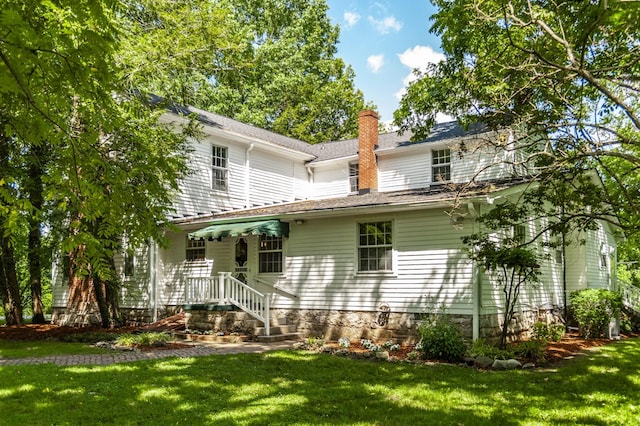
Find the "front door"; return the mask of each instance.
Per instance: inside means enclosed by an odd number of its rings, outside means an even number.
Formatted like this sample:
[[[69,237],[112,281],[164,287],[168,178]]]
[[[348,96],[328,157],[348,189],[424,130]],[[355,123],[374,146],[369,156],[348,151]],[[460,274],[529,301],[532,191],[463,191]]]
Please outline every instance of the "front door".
[[[233,246],[234,253],[232,269],[232,276],[240,281],[247,283],[253,277],[251,263],[253,257],[252,255],[255,248],[254,240],[255,236],[243,236],[241,237],[234,237]]]

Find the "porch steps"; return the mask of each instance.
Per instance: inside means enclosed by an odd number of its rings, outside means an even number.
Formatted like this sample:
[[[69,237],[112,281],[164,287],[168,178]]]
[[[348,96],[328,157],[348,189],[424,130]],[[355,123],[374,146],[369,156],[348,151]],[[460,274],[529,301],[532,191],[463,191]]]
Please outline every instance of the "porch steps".
[[[290,340],[302,340],[304,337],[303,333],[297,332],[292,333],[278,334],[271,334],[268,336],[264,335],[260,335],[256,337],[257,341],[263,343],[270,343],[283,341]]]
[[[278,317],[274,316],[270,318],[270,323],[269,336],[266,335],[266,330],[262,321],[255,319],[249,314],[241,310],[234,310],[220,309],[216,308],[212,305],[208,305],[205,309],[201,309],[209,312],[216,311],[225,311],[224,317],[215,317],[215,319],[211,319],[207,326],[195,327],[197,328],[219,330],[225,332],[228,330],[236,330],[241,329],[253,336],[254,339],[260,342],[265,343],[275,342],[287,340],[300,340],[304,338],[303,333],[298,332],[295,326],[287,323],[286,317]]]

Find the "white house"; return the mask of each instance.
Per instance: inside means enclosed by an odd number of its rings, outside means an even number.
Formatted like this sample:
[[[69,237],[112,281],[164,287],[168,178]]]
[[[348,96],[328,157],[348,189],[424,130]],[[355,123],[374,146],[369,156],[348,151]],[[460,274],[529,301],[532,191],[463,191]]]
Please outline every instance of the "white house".
[[[510,133],[499,134],[478,128],[466,132],[453,122],[436,125],[428,139],[414,143],[395,133],[379,134],[377,113],[365,110],[359,114],[359,138],[311,145],[201,110],[177,109],[167,112],[162,119],[178,126],[184,122],[181,113],[196,112],[203,126],[204,138],[192,141],[192,174],[185,178],[181,194],[177,197],[171,222],[178,230],[166,230],[171,245],[165,250],[153,244],[137,249],[136,256],[119,259],[124,285],[121,306],[126,317],[147,322],[185,309],[190,327],[242,327],[226,309],[242,310],[266,325],[266,334],[279,332],[270,327],[286,324],[309,336],[413,340],[421,315],[443,306],[470,339],[497,334],[503,298],[498,288],[467,258],[461,238],[479,229],[475,218],[497,200],[520,192],[522,179],[515,165]],[[533,319],[563,309],[566,293],[586,287],[610,287],[616,244],[612,229],[604,223],[597,231],[588,231],[579,237],[587,243],[568,246],[565,257],[553,252],[541,266],[542,284],[521,293],[517,327],[526,328]],[[64,312],[68,286],[58,278],[54,287],[54,318]],[[479,184],[461,200],[448,184],[462,184],[474,178]],[[471,148],[485,137],[500,142],[503,148],[476,151]]]

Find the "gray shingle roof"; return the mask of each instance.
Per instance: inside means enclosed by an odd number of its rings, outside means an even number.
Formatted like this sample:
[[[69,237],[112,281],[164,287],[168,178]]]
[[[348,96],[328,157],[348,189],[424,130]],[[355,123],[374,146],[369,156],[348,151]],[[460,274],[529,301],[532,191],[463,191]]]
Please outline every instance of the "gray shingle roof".
[[[436,142],[459,139],[486,132],[488,130],[483,126],[473,126],[467,131],[455,121],[436,124],[432,129],[428,138],[420,141],[411,142],[412,132],[406,132],[402,135],[395,132],[380,134],[377,151],[390,149]],[[358,150],[358,138],[348,140],[327,142],[314,145],[315,153],[317,158],[310,163],[321,161],[353,156],[357,154]]]
[[[265,141],[280,146],[312,155],[316,155],[312,145],[305,142],[270,131],[251,125],[217,114],[189,106],[171,105],[168,108],[170,111],[180,115],[196,114],[200,122],[206,125],[214,127],[231,132]]]
[[[285,136],[214,113],[190,106],[184,106],[172,104],[167,107],[169,111],[181,115],[196,114],[200,122],[206,125],[260,140],[290,149],[315,156],[311,163],[321,161],[355,156],[358,152],[358,138],[338,141],[330,141],[313,145],[297,139]],[[400,136],[396,131],[379,135],[378,150],[383,150],[456,139],[486,132],[486,128],[482,126],[475,126],[466,131],[454,121],[436,124],[432,129],[428,138],[415,142],[410,141],[413,134],[409,131]],[[152,102],[159,103],[163,100],[158,97],[152,97]]]
[[[489,182],[464,190],[464,194],[460,192],[461,188],[454,188],[447,185],[436,185],[426,188],[388,192],[376,192],[325,199],[307,200],[217,213],[208,215],[177,219],[171,222],[178,224],[201,223],[205,224],[214,221],[226,221],[249,220],[260,218],[269,218],[310,214],[317,214],[322,215],[329,212],[362,208],[424,205],[428,209],[430,204],[434,205],[451,201],[458,197],[471,198],[490,192],[494,192],[524,183],[525,179],[508,179],[499,181]]]

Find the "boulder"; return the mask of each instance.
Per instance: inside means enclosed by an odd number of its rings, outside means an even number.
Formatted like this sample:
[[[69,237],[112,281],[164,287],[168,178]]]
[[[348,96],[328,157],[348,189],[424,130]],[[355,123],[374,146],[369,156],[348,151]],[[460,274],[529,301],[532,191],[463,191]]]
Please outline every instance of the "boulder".
[[[519,368],[523,365],[520,362],[514,359],[502,360],[497,359],[492,363],[492,368],[498,370],[510,370]]]

